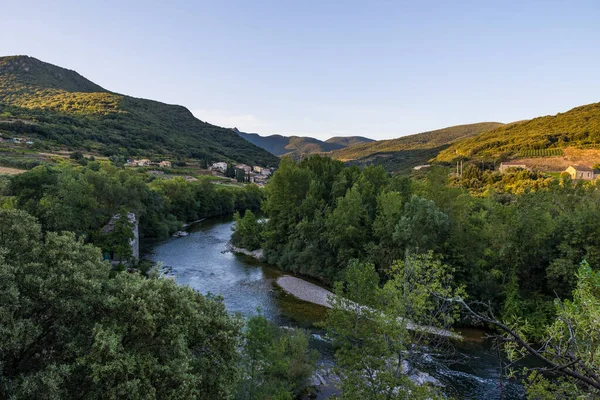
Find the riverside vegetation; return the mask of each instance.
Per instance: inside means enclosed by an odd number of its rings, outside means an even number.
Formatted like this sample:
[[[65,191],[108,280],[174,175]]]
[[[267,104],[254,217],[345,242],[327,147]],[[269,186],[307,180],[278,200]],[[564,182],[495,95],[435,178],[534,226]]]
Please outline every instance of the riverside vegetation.
[[[584,399],[599,395],[600,345],[596,337],[600,312],[599,259],[600,247],[596,239],[600,233],[600,186],[592,182],[573,182],[568,177],[550,178],[526,171],[501,176],[480,171],[472,164],[462,178],[448,179],[448,169],[434,168],[421,180],[389,175],[380,167],[369,167],[361,170],[324,157],[313,156],[299,163],[284,158],[267,187],[262,209],[267,219],[259,222],[250,214],[238,219],[237,239],[243,244],[252,235],[251,245],[258,248],[257,231],[268,262],[285,270],[312,276],[327,282],[346,282],[336,286],[339,295],[377,311],[369,316],[364,308],[339,307],[331,313],[328,323],[339,347],[336,357],[343,380],[344,398],[402,398],[399,369],[412,340],[396,317],[390,321],[385,315],[402,316],[424,325],[447,326],[457,322],[491,324],[506,336],[508,353],[512,358],[527,353],[539,358],[544,365],[540,370],[520,370],[532,398],[561,398],[560,393],[578,393]],[[456,308],[447,306],[448,302],[462,310],[462,320]]]
[[[116,167],[107,162],[90,161],[84,166],[39,166],[21,175],[0,179],[0,297],[0,328],[4,339],[0,347],[0,397],[25,398],[173,397],[190,398],[295,398],[302,390],[315,365],[315,354],[309,350],[305,332],[281,330],[260,315],[246,322],[228,313],[218,297],[204,296],[160,276],[155,270],[127,272],[103,262],[100,251],[123,251],[129,238],[120,228],[109,241],[99,231],[116,212],[136,212],[143,237],[166,236],[189,220],[247,210],[232,238],[244,246],[264,248],[268,262],[333,283],[338,297],[324,325],[336,348],[336,370],[341,379],[342,398],[433,398],[444,395],[435,386],[415,386],[405,373],[419,345],[440,346],[446,341],[423,332],[409,333],[408,322],[448,329],[471,320],[503,324],[510,357],[519,357],[532,342],[547,343],[537,353],[549,366],[549,374],[538,371],[520,371],[533,398],[551,398],[557,393],[578,393],[591,398],[597,394],[595,373],[598,369],[598,283],[598,249],[594,239],[598,234],[599,188],[593,183],[576,183],[567,178],[549,179],[522,172],[501,179],[467,168],[462,180],[448,180],[448,170],[432,170],[421,180],[389,175],[380,167],[346,167],[340,162],[315,155],[298,163],[285,158],[264,191],[251,184],[241,188],[216,186],[207,181],[188,182],[183,179],[161,179],[139,171]],[[252,211],[261,209],[267,219],[257,220]],[[489,305],[478,309],[470,300]]]
[[[183,179],[160,180],[145,174],[93,161],[84,167],[62,166],[39,166],[21,175],[1,180],[0,239],[0,348],[0,397],[20,399],[35,398],[220,398],[259,399],[269,397],[289,400],[299,394],[314,368],[316,355],[308,349],[308,336],[301,330],[282,330],[260,315],[246,321],[227,312],[221,298],[203,295],[163,277],[154,269],[127,272],[102,260],[100,245],[104,251],[128,252],[130,235],[116,223],[114,231],[105,236],[99,231],[115,212],[135,212],[139,218],[142,235],[148,237],[165,235],[180,228],[183,222],[214,215],[230,215],[236,210],[259,209],[261,191],[254,184],[241,188],[217,187],[207,182],[188,182]]]

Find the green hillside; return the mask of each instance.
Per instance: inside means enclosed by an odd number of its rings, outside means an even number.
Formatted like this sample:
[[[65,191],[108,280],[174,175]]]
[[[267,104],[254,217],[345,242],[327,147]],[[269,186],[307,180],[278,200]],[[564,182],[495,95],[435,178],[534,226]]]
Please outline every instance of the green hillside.
[[[299,158],[308,154],[321,153],[336,150],[354,144],[367,142],[373,140],[366,138],[357,136],[347,137],[334,137],[324,141],[310,137],[273,135],[267,136],[261,136],[255,133],[245,133],[233,128],[233,131],[248,141],[260,147],[277,156],[290,155]]]
[[[588,105],[581,106],[566,112],[551,116],[546,116],[499,127],[495,129],[477,136],[458,141],[443,151],[436,157],[436,161],[451,161],[458,157],[485,159],[503,159],[511,156],[528,155],[535,153],[553,155],[559,149],[568,147],[589,148],[600,148],[600,102]]]
[[[52,65],[27,56],[0,57],[0,131],[4,136],[23,135],[33,138],[44,146],[67,146],[72,149],[86,149],[108,155],[131,155],[184,157],[214,160],[229,160],[262,165],[275,165],[279,160],[267,152],[241,139],[231,130],[215,126],[197,119],[185,107],[136,98],[111,92],[106,90],[73,71]]]
[[[351,136],[347,137],[333,137],[325,141],[326,143],[335,144],[341,145],[343,147],[347,147],[361,144],[366,143],[374,142],[374,140],[372,139],[360,136]]]
[[[427,162],[452,143],[460,139],[476,135],[503,125],[497,122],[483,122],[478,123],[454,126],[432,131],[401,137],[396,139],[376,141],[352,146],[331,152],[331,157],[347,162],[358,164],[371,164],[382,165],[389,171],[402,171]]]

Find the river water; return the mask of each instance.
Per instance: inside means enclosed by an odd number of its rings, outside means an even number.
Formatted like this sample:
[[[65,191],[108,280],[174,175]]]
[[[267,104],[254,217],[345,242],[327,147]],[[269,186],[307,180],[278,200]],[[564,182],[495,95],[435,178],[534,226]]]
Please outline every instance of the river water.
[[[311,335],[311,346],[321,353],[320,367],[325,369],[333,365],[333,354],[330,345],[323,339],[324,333],[312,325],[325,317],[326,310],[322,307],[298,300],[282,291],[274,282],[282,272],[242,255],[237,255],[226,251],[226,245],[231,236],[232,218],[206,220],[191,226],[189,236],[158,241],[147,241],[142,244],[145,257],[163,264],[164,273],[175,278],[179,284],[187,285],[204,294],[210,293],[222,296],[227,309],[231,312],[248,316],[256,314],[259,308],[266,317],[283,326],[294,326],[307,329]],[[455,359],[461,361],[451,364],[443,363],[434,355],[423,355],[429,362],[426,371],[443,383],[447,394],[458,399],[504,399],[508,400],[525,398],[522,387],[515,382],[500,379],[500,360],[488,341],[484,340],[482,331],[466,330],[462,333],[468,340],[454,344]],[[337,392],[334,384],[330,381],[328,387],[322,387],[318,397],[324,399]]]

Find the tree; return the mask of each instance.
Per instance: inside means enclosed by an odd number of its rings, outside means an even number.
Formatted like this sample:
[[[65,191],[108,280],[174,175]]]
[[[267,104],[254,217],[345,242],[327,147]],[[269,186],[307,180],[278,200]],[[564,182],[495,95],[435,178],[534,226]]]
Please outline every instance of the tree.
[[[234,216],[235,221],[234,232],[231,239],[234,245],[253,251],[261,247],[261,233],[262,227],[251,210],[246,210],[242,218],[237,210]]]
[[[403,214],[395,228],[393,235],[394,240],[409,252],[425,252],[428,250],[438,250],[441,246],[446,238],[449,228],[449,218],[444,212],[439,209],[433,201],[429,200],[413,195],[405,205]]]
[[[82,161],[80,160],[84,159],[84,155],[80,152],[74,152],[69,155],[69,158],[78,161]]]
[[[394,260],[404,257],[405,250],[395,242],[393,233],[402,216],[405,199],[399,192],[381,192],[377,199],[377,210],[375,219],[372,225],[372,229],[373,235],[376,239],[369,250],[370,255],[379,270],[390,266]]]
[[[149,280],[136,273],[112,273],[109,264],[102,261],[99,249],[84,243],[71,233],[48,232],[42,241],[40,226],[22,210],[0,210],[0,345],[0,398],[27,398],[227,398],[235,388],[241,321],[229,315],[220,299],[202,296],[189,287],[179,286],[172,280],[154,276]]]
[[[236,178],[236,168],[231,163],[227,163],[227,167],[225,172],[225,176],[231,178]]]
[[[293,400],[305,387],[308,379],[314,370],[318,354],[317,350],[310,350],[308,346],[308,336],[300,329],[284,330],[266,319],[263,314],[249,318],[244,336],[244,343],[241,367],[242,378],[238,387],[237,395],[238,399],[256,400],[269,398]]]
[[[364,253],[364,246],[367,239],[368,229],[367,230],[368,216],[368,211],[362,206],[360,193],[356,184],[352,189],[348,190],[345,196],[337,199],[336,207],[328,217],[326,221],[327,233],[327,240],[330,245],[336,252],[338,265],[342,268],[346,266],[351,259],[356,258],[361,258]]]
[[[527,321],[519,320],[508,323],[496,319],[490,307],[480,311],[466,303],[460,296],[445,299],[448,301],[459,304],[476,320],[490,325],[498,329],[502,335],[499,339],[503,342],[510,359],[514,361],[526,355],[533,356],[541,363],[540,367],[522,369],[526,379],[525,384],[531,397],[536,399],[575,398],[596,398],[600,393],[600,272],[594,272],[584,260],[579,269],[577,275],[577,283],[572,300],[555,299],[556,315],[555,321],[547,326],[545,336],[538,346],[530,343],[527,333]]]
[[[420,345],[438,343],[430,339],[431,335],[445,340],[453,335],[448,329],[457,316],[457,307],[448,305],[431,294],[433,290],[445,293],[461,294],[463,289],[453,289],[451,269],[443,265],[430,253],[410,256],[405,261],[395,263],[390,270],[390,278],[383,288],[379,286],[379,277],[373,265],[352,261],[347,268],[345,283],[339,282],[335,284],[335,296],[331,299],[333,308],[328,314],[325,326],[334,341],[337,372],[342,378],[343,399],[378,399],[431,398],[436,396],[435,389],[416,386],[407,376],[408,360],[414,361],[415,357],[411,357],[412,351]]]
[[[119,216],[115,221],[111,231],[107,233],[100,233],[97,238],[95,238],[94,243],[101,248],[103,252],[114,253],[118,259],[126,261],[130,259],[133,255],[131,246],[131,242],[135,237],[133,230],[133,224],[129,219],[129,213],[124,209],[122,209]]]
[[[247,179],[245,171],[242,169],[237,169],[236,167],[235,172],[235,177],[236,181],[242,183],[247,181]]]

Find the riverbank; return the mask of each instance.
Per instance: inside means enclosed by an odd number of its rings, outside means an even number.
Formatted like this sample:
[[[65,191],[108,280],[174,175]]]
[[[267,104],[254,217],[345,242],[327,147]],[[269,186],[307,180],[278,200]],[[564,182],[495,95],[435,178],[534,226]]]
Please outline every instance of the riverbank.
[[[234,246],[231,242],[230,240],[226,245],[225,248],[224,252],[230,252],[239,254],[243,254],[247,256],[251,257],[259,261],[263,261],[264,257],[264,253],[263,249],[259,249],[252,251],[242,248]]]
[[[335,295],[333,293],[319,286],[299,278],[287,275],[279,277],[276,281],[277,285],[285,292],[301,300],[305,301],[325,307],[332,308],[332,305],[329,298]]]
[[[330,300],[335,294],[321,287],[302,279],[287,275],[276,278],[277,285],[283,289],[287,293],[301,300],[305,301],[328,308],[333,308]],[[424,326],[416,324],[410,321],[406,321],[406,329],[413,330],[460,340],[464,339],[461,335],[446,329],[429,326]],[[359,306],[361,309],[366,306]]]

